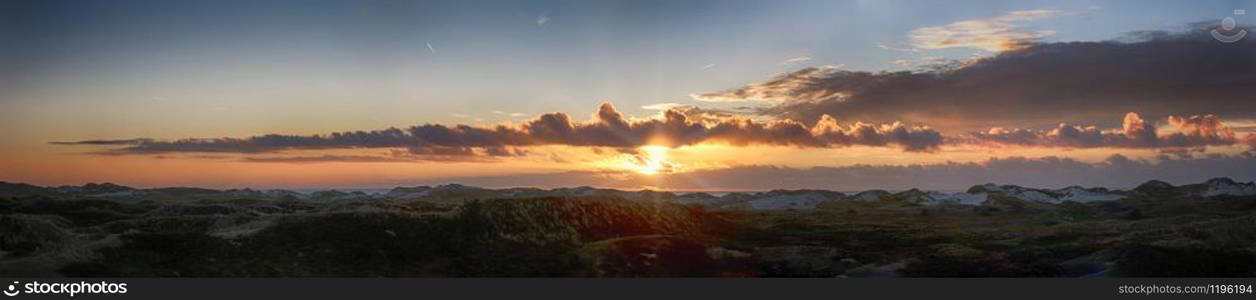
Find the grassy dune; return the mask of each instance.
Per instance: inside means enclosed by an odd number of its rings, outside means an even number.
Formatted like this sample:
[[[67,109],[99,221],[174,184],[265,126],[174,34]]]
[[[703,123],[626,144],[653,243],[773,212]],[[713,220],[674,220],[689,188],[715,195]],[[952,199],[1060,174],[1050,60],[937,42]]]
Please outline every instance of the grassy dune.
[[[219,193],[197,192],[202,196],[94,197],[30,192],[0,198],[0,274],[11,276],[262,277],[553,277],[955,277],[1256,276],[1256,196],[1200,196],[1171,191],[1130,193],[1119,201],[1044,203],[992,193],[982,205],[924,205],[895,196],[875,201],[836,200],[819,202],[814,209],[749,210],[735,206],[684,205],[657,195],[633,198],[616,195],[515,197],[442,201],[354,196],[346,193],[300,199],[291,196],[233,197]]]

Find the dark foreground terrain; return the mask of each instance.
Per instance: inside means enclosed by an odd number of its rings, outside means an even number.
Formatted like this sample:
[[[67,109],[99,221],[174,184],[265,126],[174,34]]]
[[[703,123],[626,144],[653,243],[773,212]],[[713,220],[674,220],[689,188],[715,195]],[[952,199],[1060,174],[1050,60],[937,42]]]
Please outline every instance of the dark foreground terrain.
[[[562,277],[676,276],[739,277],[1127,277],[1167,276],[1256,277],[1256,185],[1221,178],[1179,187],[1154,180],[1129,191],[1074,187],[1050,190],[986,184],[953,194],[912,190],[899,192],[869,191],[856,194],[811,190],[715,195],[577,188],[547,190],[519,188],[494,190],[455,185],[395,189],[385,195],[331,191],[304,194],[287,191],[217,190],[190,188],[135,189],[109,184],[53,188],[0,182],[0,276],[285,277],[293,276]]]

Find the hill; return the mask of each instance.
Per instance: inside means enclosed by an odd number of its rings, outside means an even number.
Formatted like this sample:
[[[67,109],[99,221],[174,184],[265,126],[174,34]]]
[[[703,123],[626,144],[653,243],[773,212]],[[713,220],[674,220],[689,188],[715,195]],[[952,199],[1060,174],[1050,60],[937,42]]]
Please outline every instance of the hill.
[[[588,277],[592,276],[941,277],[1103,277],[1107,276],[1250,277],[1256,275],[1256,184],[1218,178],[1181,187],[1153,180],[1132,190],[1074,187],[1047,189],[982,183],[957,194],[913,189],[897,192],[874,190],[851,194],[821,190],[780,190],[723,194],[617,190],[586,187],[551,189],[518,188],[493,189],[456,185],[400,187],[385,193],[326,191],[306,193],[278,190],[175,188],[139,189],[105,183],[80,186],[46,187],[0,182],[0,275],[13,277],[102,276],[139,277],[344,276],[448,277],[469,276]]]

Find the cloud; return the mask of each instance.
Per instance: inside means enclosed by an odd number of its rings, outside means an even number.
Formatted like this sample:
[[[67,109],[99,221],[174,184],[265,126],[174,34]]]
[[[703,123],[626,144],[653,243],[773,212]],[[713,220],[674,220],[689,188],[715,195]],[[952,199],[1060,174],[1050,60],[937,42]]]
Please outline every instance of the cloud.
[[[550,17],[542,15],[543,16],[538,16],[535,21],[536,25],[538,26],[542,26],[549,22],[551,19]]]
[[[401,150],[394,150],[390,153],[392,157],[403,158],[410,160],[439,160],[443,161],[458,160],[468,160],[468,157],[478,158],[479,157],[502,157],[523,156],[527,154],[526,150],[510,147],[501,146],[481,147],[436,146],[428,147],[412,147]]]
[[[492,162],[503,157],[517,157],[526,155],[529,151],[511,147],[485,147],[481,148],[469,147],[425,147],[421,148],[394,149],[383,155],[338,155],[334,154],[314,155],[281,155],[251,156],[240,158],[240,161],[263,163],[331,163],[336,162],[359,163],[397,162]]]
[[[434,48],[430,42],[426,42],[426,45],[430,52],[434,54],[436,53],[436,49],[434,49]]]
[[[1021,50],[1004,52],[969,62],[926,70],[883,72],[850,71],[833,68],[806,68],[742,87],[723,91],[693,95],[694,100],[720,102],[759,102],[768,106],[761,109],[760,114],[811,123],[826,114],[837,118],[879,122],[901,121],[928,124],[945,132],[964,132],[1004,126],[1033,128],[1051,126],[1061,122],[1090,123],[1130,111],[1138,111],[1146,116],[1217,114],[1218,118],[1251,119],[1256,113],[1256,105],[1251,105],[1251,95],[1256,94],[1256,52],[1256,38],[1229,44],[1214,41],[1201,26],[1182,33],[1139,33],[1135,40],[1035,44]]]
[[[853,124],[846,127],[841,126],[837,120],[825,114],[811,130],[812,135],[831,144],[844,145],[868,145],[881,146],[889,144],[902,145],[905,149],[918,151],[934,149],[944,141],[940,133],[927,128],[915,127],[908,127],[899,122],[877,125],[859,122]]]
[[[643,109],[660,111],[660,115],[669,111],[673,111],[681,114],[691,121],[702,123],[717,123],[728,119],[746,116],[745,113],[732,110],[705,108],[701,108],[697,106],[677,103],[660,103],[650,105],[642,106]]]
[[[831,89],[812,88],[830,79],[833,74],[840,72],[840,66],[822,66],[818,67],[810,67],[776,77],[766,82],[752,84],[738,89],[716,92],[690,95],[693,100],[705,102],[771,102],[782,103],[800,101],[824,101],[840,99],[845,93]]]
[[[482,118],[473,116],[468,114],[460,113],[452,113],[449,115],[456,118],[472,120],[478,122],[482,122],[485,120]]]
[[[1192,116],[1188,118],[1177,116],[1171,116],[1167,117],[1168,124],[1177,130],[1181,136],[1196,137],[1214,140],[1219,139],[1227,140],[1233,142],[1235,135],[1234,130],[1225,125],[1219,118],[1214,115],[1206,115],[1202,116]]]
[[[908,37],[914,47],[926,49],[935,49],[959,47],[974,48],[997,52],[1022,49],[1047,36],[1054,35],[1055,31],[1045,30],[1030,30],[1018,28],[1016,24],[1067,14],[1063,11],[1039,9],[1033,10],[1012,11],[1004,15],[989,18],[959,21],[941,26],[919,28],[910,32]]]
[[[1121,128],[1101,130],[1094,126],[1081,126],[1062,123],[1050,130],[1041,131],[1015,128],[1011,129],[993,128],[985,132],[976,132],[969,135],[973,141],[980,143],[988,143],[1056,147],[1090,148],[1097,147],[1131,148],[1172,148],[1199,147],[1211,145],[1230,145],[1236,142],[1235,132],[1214,115],[1184,117],[1170,116],[1166,118],[1167,124],[1175,131],[1160,133],[1155,125],[1144,121],[1137,113],[1131,112],[1125,115]]]
[[[1249,153],[1235,156],[1213,156],[1191,159],[1179,159],[1168,157],[1150,160],[1132,159],[1119,155],[1114,155],[1100,162],[1086,162],[1060,157],[1027,158],[1023,157],[992,158],[981,162],[907,165],[860,165],[837,167],[796,168],[773,166],[748,166],[647,176],[628,174],[614,176],[593,172],[571,172],[522,176],[500,176],[446,179],[434,183],[454,182],[463,184],[494,187],[533,186],[550,187],[590,186],[635,189],[645,186],[678,190],[719,190],[742,189],[758,190],[781,189],[826,189],[848,191],[875,189],[899,190],[909,188],[944,190],[963,190],[974,185],[986,183],[1013,184],[1031,187],[1058,188],[1075,185],[1131,188],[1149,180],[1160,180],[1180,185],[1201,182],[1210,178],[1223,176],[1242,181],[1256,180],[1256,157]]]
[[[502,115],[512,117],[523,117],[527,115],[523,113],[513,112],[495,111],[493,111],[493,114]]]
[[[890,62],[892,64],[898,66],[908,66],[912,63],[908,60],[904,59],[897,59],[899,60],[894,60]]]
[[[800,55],[802,56],[798,56],[790,58],[782,62],[782,64],[787,65],[789,65],[803,62],[808,61],[812,59],[812,57],[805,55]]]
[[[351,162],[357,163],[366,162],[415,162],[413,160],[394,157],[374,156],[364,156],[352,155],[348,156],[338,155],[322,155],[318,156],[294,156],[272,157],[245,157],[240,161],[262,163],[294,163],[298,164],[309,163]]]
[[[664,111],[669,109],[673,109],[673,108],[686,106],[687,105],[676,103],[672,103],[661,103],[646,105],[641,106],[642,109],[651,110],[655,110]]]
[[[52,142],[49,144],[60,145],[133,145],[140,144],[154,141],[150,139],[119,139],[117,140],[88,140],[68,142]]]
[[[630,148],[648,145],[677,146],[711,142],[738,145],[771,145],[805,147],[841,147],[854,145],[895,146],[910,151],[932,151],[942,143],[941,134],[926,127],[907,126],[900,123],[874,125],[860,122],[844,125],[831,118],[813,127],[789,120],[761,121],[704,111],[694,107],[666,109],[659,117],[642,120],[628,120],[609,103],[603,103],[590,121],[574,121],[564,113],[547,113],[522,123],[484,126],[424,124],[403,129],[391,128],[381,130],[337,132],[325,135],[293,135],[271,134],[241,138],[192,138],[168,141],[137,139],[133,143],[108,145],[125,146],[105,152],[117,154],[154,154],[179,152],[270,153],[292,150],[375,148],[398,148],[421,154],[445,154],[431,151],[449,151],[492,155],[504,148],[551,145]],[[55,143],[76,145],[89,144],[93,141]],[[695,114],[707,117],[691,119]]]
[[[701,67],[700,70],[706,70],[712,68],[716,66],[716,64],[708,64]]]
[[[921,50],[916,48],[902,47],[894,47],[880,43],[876,43],[876,47],[886,50],[902,52],[909,52],[913,53],[918,52]]]

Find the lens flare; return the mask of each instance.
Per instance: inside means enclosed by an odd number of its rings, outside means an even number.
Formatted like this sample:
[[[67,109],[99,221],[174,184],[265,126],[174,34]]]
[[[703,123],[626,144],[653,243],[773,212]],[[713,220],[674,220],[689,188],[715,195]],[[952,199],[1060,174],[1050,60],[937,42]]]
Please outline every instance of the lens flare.
[[[640,154],[632,161],[625,162],[625,168],[635,171],[640,174],[651,175],[670,172],[676,164],[667,160],[668,148],[663,146],[644,146],[639,148]]]

